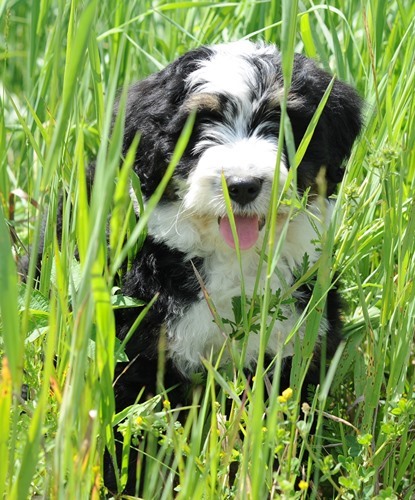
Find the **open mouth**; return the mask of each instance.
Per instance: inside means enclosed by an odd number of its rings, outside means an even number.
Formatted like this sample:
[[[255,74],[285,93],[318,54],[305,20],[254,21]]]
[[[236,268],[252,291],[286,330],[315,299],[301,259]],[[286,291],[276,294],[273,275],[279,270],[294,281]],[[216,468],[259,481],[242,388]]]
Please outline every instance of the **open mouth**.
[[[265,223],[265,218],[257,215],[247,216],[234,215],[234,219],[239,243],[239,247],[242,251],[248,249],[254,246],[258,239],[259,234]],[[220,233],[224,240],[231,248],[235,248],[235,242],[233,236],[229,218],[226,216],[218,219],[219,229]]]

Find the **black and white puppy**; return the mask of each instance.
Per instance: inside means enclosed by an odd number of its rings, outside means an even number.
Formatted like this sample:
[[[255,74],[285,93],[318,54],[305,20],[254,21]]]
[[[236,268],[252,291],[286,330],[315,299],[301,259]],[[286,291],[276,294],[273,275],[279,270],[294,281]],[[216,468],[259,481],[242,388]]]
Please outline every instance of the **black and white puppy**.
[[[172,394],[173,404],[180,403],[192,373],[201,371],[203,358],[215,357],[226,341],[226,335],[214,321],[194,270],[195,266],[220,317],[233,319],[232,298],[241,295],[241,275],[222,187],[222,175],[226,180],[241,251],[246,296],[253,294],[259,265],[263,265],[258,292],[264,287],[266,263],[259,263],[276,164],[283,83],[280,51],[273,45],[242,41],[192,50],[159,72],[132,86],[127,99],[124,145],[125,153],[136,136],[141,137],[133,169],[139,176],[145,200],[151,196],[165,173],[177,141],[189,114],[196,110],[196,120],[189,143],[160,202],[150,217],[146,242],[124,278],[122,294],[146,301],[158,294],[157,300],[126,346],[131,366],[120,365],[117,370],[116,397],[117,411],[133,403],[144,387],[146,395],[155,394],[160,347],[165,361],[164,385],[180,387]],[[332,194],[343,175],[343,165],[361,128],[361,100],[352,88],[336,80],[297,173],[297,190],[310,193],[307,210],[297,210],[288,222],[288,208],[279,210],[276,228],[276,241],[280,238],[284,224],[288,225],[271,285],[273,291],[284,291],[294,283],[296,271],[307,254],[311,265],[319,258],[319,234],[327,225],[325,214],[330,213],[330,203],[322,215],[317,199],[319,172],[324,172],[327,197]],[[331,80],[330,76],[308,58],[296,54],[287,107],[295,142],[298,146]],[[293,353],[293,344],[285,342],[306,304],[306,294],[298,294],[296,306],[283,306],[282,315],[286,318],[276,321],[269,338],[266,354],[271,359],[281,352],[288,362]],[[319,339],[327,339],[327,352],[332,354],[340,341],[339,309],[335,291],[330,291],[326,315],[320,326]],[[118,311],[118,337],[124,338],[137,316],[137,309]],[[245,368],[253,369],[259,353],[259,335],[251,334],[247,342]],[[284,149],[279,170],[279,184],[283,186],[291,167]],[[303,336],[304,328],[300,327],[297,334]]]

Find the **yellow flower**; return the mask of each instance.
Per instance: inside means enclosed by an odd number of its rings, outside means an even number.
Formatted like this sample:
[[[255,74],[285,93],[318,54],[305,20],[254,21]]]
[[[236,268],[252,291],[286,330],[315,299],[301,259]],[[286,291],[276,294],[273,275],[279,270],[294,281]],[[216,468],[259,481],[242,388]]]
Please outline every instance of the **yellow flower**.
[[[138,416],[135,420],[135,424],[138,426],[140,426],[143,422],[143,418],[140,416]]]
[[[298,485],[299,489],[304,491],[308,489],[308,482],[304,481],[305,480],[300,480],[299,484]]]
[[[292,398],[293,394],[293,390],[291,388],[287,388],[282,392],[282,396],[286,398],[286,400],[288,400]]]
[[[167,400],[167,399],[163,401],[163,407],[165,410],[169,410],[171,408],[171,404],[169,400]]]
[[[290,388],[288,388],[283,391],[281,396],[278,396],[278,400],[280,403],[284,403],[291,399],[293,394],[293,390]]]

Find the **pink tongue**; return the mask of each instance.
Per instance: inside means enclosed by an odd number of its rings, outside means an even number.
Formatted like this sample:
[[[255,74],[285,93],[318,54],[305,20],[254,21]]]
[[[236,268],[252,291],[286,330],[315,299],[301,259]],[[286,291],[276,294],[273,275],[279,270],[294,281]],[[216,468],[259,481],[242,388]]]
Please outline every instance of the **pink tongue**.
[[[257,241],[259,234],[259,221],[258,216],[245,217],[241,216],[234,216],[235,223],[239,242],[239,247],[243,250],[251,248]],[[229,218],[226,216],[221,218],[219,224],[219,229],[221,234],[225,241],[230,247],[235,248],[235,244],[232,233]]]

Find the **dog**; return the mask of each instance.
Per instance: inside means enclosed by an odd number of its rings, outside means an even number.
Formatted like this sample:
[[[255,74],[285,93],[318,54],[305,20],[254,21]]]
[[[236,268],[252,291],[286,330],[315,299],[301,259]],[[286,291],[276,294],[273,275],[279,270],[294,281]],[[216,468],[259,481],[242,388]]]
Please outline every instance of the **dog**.
[[[275,227],[275,241],[281,241],[276,268],[269,282],[272,292],[286,292],[293,284],[305,258],[311,267],[320,256],[320,237],[327,226],[331,208],[330,197],[343,177],[344,166],[362,126],[362,102],[355,90],[345,83],[335,80],[306,150],[293,176],[287,141],[282,147],[278,143],[284,87],[280,53],[276,45],[239,41],[193,49],[160,71],[133,85],[128,91],[123,149],[125,155],[138,135],[139,141],[133,168],[140,180],[143,199],[148,201],[162,180],[187,119],[194,113],[195,120],[188,144],[158,204],[150,216],[146,241],[123,279],[122,294],[147,302],[157,299],[125,346],[129,362],[117,365],[115,392],[117,412],[135,403],[140,391],[143,399],[157,393],[157,373],[162,359],[165,387],[175,389],[168,393],[173,405],[184,404],[192,375],[203,370],[203,359],[216,361],[225,343],[229,341],[228,321],[219,326],[213,319],[212,304],[219,318],[233,319],[233,298],[241,296],[242,280],[246,298],[262,293],[265,287],[267,263],[260,256],[267,243],[267,227]],[[295,54],[291,83],[285,107],[297,149],[332,79],[309,58]],[[293,304],[280,305],[280,314],[270,332],[265,354],[268,361],[280,356],[284,358],[282,376],[288,381],[295,336],[287,342],[311,296],[309,287],[293,292]],[[338,292],[333,288],[328,293],[326,311],[320,325],[313,363],[318,374],[320,346],[325,343],[327,359],[333,355],[341,339],[341,310]],[[269,209],[274,181],[280,192],[291,177],[297,179],[292,188],[306,201],[305,207],[292,210],[288,204],[280,204],[275,225],[269,225]],[[252,373],[260,354],[260,335],[252,333],[245,340],[243,367]],[[124,340],[137,318],[137,308],[117,310],[116,316],[118,337]],[[110,491],[116,488],[113,473],[108,471],[105,481]],[[134,492],[135,478],[128,479],[126,491]],[[305,328],[300,326],[296,334],[302,339]],[[230,362],[224,349],[221,364]]]

